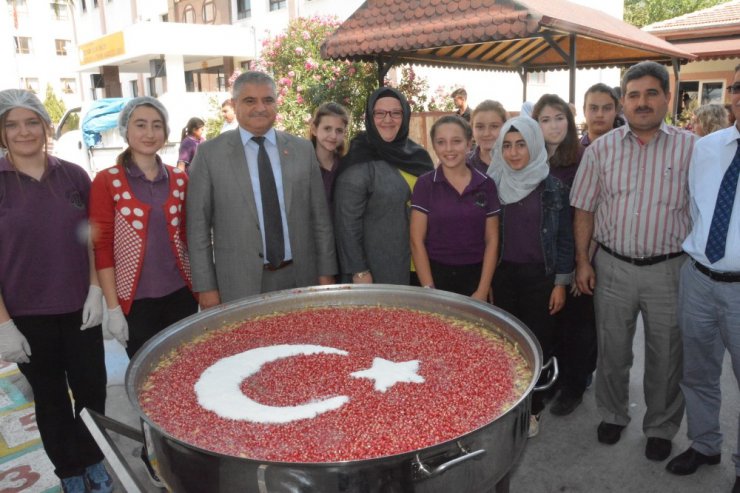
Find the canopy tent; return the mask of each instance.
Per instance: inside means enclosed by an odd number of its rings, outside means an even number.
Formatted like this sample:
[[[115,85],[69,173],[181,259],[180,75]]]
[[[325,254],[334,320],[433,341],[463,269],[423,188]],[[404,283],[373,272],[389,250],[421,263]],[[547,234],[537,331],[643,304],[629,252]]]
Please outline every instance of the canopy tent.
[[[524,85],[522,100],[526,100],[526,75],[530,72],[563,69],[570,69],[569,101],[575,102],[575,68],[625,67],[646,59],[672,65],[677,80],[681,63],[695,59],[694,55],[603,12],[563,0],[463,0],[452,2],[441,0],[367,0],[322,44],[321,53],[324,58],[372,61],[378,64],[378,78],[381,85],[389,67],[399,64],[411,64],[518,72]]]

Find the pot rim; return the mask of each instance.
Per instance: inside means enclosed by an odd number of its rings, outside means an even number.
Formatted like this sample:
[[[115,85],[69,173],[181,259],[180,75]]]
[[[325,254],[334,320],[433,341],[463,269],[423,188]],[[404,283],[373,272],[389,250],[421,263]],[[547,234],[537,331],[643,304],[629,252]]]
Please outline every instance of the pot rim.
[[[542,367],[542,351],[537,339],[528,327],[516,317],[497,307],[451,292],[414,287],[382,284],[336,284],[292,289],[261,294],[226,303],[194,314],[162,330],[143,345],[132,358],[125,374],[125,386],[129,401],[140,418],[160,434],[182,446],[214,457],[282,467],[309,468],[313,467],[320,468],[343,467],[389,460],[402,461],[411,456],[446,449],[495,424],[516,410],[533,391]],[[397,300],[386,306],[393,308],[413,308],[397,302],[404,294],[444,308],[468,309],[481,315],[487,314],[508,325],[520,335],[526,344],[520,351],[531,367],[532,372],[529,383],[518,399],[510,404],[508,408],[494,419],[461,435],[436,444],[400,453],[369,458],[332,462],[296,462],[264,460],[225,454],[203,448],[171,435],[148,416],[139,403],[137,382],[142,379],[141,373],[150,374],[144,365],[151,353],[162,346],[165,341],[199,323],[216,322],[214,328],[228,322],[228,316],[238,313],[243,313],[246,308],[276,304],[282,301],[296,302],[296,297],[308,299],[308,304],[291,306],[291,311],[303,308],[330,306],[372,306],[378,302],[371,300],[331,305],[310,303],[312,295],[328,295],[347,292],[360,295],[367,294],[382,298],[386,297]],[[503,327],[497,327],[499,334],[519,345]],[[478,324],[487,322],[482,316],[475,318],[471,316],[467,319]],[[531,350],[531,359],[527,359],[526,348]],[[445,316],[451,315],[440,311],[433,312]],[[162,354],[172,349],[168,347]]]

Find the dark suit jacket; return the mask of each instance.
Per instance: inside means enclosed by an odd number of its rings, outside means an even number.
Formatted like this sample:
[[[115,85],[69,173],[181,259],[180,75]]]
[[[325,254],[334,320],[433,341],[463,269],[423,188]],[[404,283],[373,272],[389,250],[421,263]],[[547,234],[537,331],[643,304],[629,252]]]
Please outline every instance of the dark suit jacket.
[[[222,303],[260,293],[264,264],[264,255],[258,215],[247,163],[238,129],[226,132],[200,145],[191,166],[187,199],[187,234],[194,291],[200,292],[218,289]],[[277,142],[280,158],[286,211],[296,287],[315,285],[320,275],[334,275],[337,271],[333,231],[318,162],[310,141],[277,131]]]

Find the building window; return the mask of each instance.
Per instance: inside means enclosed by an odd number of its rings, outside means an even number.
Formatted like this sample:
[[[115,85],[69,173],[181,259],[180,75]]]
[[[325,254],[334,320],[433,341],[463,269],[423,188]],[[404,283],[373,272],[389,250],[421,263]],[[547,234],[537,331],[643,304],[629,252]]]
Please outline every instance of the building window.
[[[134,80],[133,80],[129,82],[130,86],[131,92],[132,97],[138,97],[138,81]]]
[[[209,24],[213,24],[215,21],[216,13],[216,9],[215,5],[213,1],[208,1],[204,3],[202,10],[202,15],[204,23]]]
[[[251,17],[251,0],[237,0],[237,8],[238,16],[237,14],[238,19],[242,19]]]
[[[540,71],[542,72],[527,72],[527,82],[531,84],[546,84],[546,72]]]
[[[71,46],[71,41],[69,40],[55,39],[56,54],[59,56],[68,56]]]
[[[68,4],[55,1],[51,1],[50,4],[51,13],[54,20],[64,21],[69,20],[69,13]]]
[[[722,104],[724,102],[723,83],[721,82],[702,82],[701,87],[701,105],[716,103]]]
[[[186,6],[183,12],[183,21],[186,23],[196,23],[195,14],[194,8],[190,5],[189,5],[187,6]]]
[[[33,92],[37,94],[39,93],[39,78],[20,78],[21,86],[23,88]]]
[[[85,13],[87,10],[86,0],[80,0],[81,4],[81,8],[83,13]]]
[[[270,11],[274,11],[286,8],[287,6],[287,0],[269,0],[269,9]]]
[[[75,78],[61,78],[60,81],[63,93],[68,94],[72,94],[77,92],[77,84]]]
[[[16,53],[21,54],[32,54],[32,45],[30,37],[21,37],[17,36],[14,37],[16,49]]]
[[[15,10],[13,12],[20,14],[28,14],[28,9],[27,0],[7,0],[8,6]]]

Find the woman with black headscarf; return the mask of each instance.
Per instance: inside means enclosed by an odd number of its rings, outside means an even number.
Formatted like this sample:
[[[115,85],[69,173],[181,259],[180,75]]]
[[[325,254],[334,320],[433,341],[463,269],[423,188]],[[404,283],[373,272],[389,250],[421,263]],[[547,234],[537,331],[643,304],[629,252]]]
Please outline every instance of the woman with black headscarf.
[[[408,138],[411,109],[404,96],[393,88],[382,87],[372,93],[368,99],[365,115],[366,131],[359,134],[352,140],[349,151],[341,163],[334,189],[334,205],[335,233],[341,270],[346,279],[351,278],[353,283],[382,283],[408,285],[410,279],[409,208],[412,189],[417,177],[433,168],[432,160],[426,150]]]

